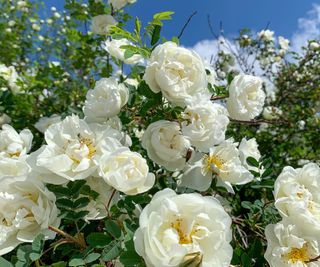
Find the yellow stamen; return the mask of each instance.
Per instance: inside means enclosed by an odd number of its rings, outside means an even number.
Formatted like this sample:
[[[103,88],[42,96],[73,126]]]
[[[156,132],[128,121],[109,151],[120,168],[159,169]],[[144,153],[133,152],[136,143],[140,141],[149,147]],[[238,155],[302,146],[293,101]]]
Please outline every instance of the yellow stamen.
[[[307,251],[307,246],[305,243],[302,248],[292,248],[290,252],[284,255],[285,259],[289,261],[291,263],[296,263],[300,261],[301,262],[307,262],[311,259],[310,258]]]

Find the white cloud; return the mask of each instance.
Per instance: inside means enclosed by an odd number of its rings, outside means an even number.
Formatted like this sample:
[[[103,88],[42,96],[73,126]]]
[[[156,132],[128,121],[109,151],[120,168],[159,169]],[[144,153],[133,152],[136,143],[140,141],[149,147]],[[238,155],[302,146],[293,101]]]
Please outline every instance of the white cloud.
[[[307,44],[307,40],[318,39],[319,39],[320,35],[320,5],[318,4],[314,4],[312,9],[308,12],[306,17],[300,18],[298,20],[298,28],[296,32],[292,35],[291,41],[292,47],[294,51],[301,51],[302,46]]]
[[[306,16],[298,19],[298,25],[297,29],[293,35],[290,42],[291,44],[291,48],[295,51],[300,52],[302,46],[307,44],[307,40],[318,39],[320,38],[320,4],[314,4],[312,9],[308,12]],[[230,39],[226,39],[226,44],[221,44],[219,40],[214,39],[212,40],[202,40],[196,43],[192,48],[194,50],[204,58],[205,60],[210,61],[212,57],[215,57],[220,48],[221,49],[226,51],[230,51],[230,47],[236,53],[236,48],[233,41]]]
[[[211,40],[204,40],[200,41],[193,46],[192,49],[198,53],[203,59],[209,62],[211,61],[211,59],[216,57],[218,52],[222,50],[230,53],[230,51],[236,52],[236,48],[234,42],[228,39],[224,38],[220,38],[218,41],[217,39]]]

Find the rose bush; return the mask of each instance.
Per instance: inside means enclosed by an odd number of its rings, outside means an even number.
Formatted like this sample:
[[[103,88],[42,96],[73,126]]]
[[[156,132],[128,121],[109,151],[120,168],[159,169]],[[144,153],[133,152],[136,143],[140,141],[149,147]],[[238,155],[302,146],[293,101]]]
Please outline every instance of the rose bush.
[[[90,1],[83,3],[66,0],[63,12],[53,7],[46,17],[42,16],[36,1],[1,1],[0,36],[1,40],[0,59],[0,266],[49,266],[95,266],[177,267],[196,266],[205,267],[254,266],[320,266],[319,167],[319,42],[312,39],[302,54],[294,54],[296,61],[291,61],[290,41],[268,29],[255,33],[243,29],[234,43],[237,52],[227,49],[229,41],[220,36],[218,51],[209,64],[194,51],[183,46],[183,29],[179,37],[161,38],[161,32],[166,20],[170,20],[173,12],[167,11],[155,14],[146,25],[138,18],[132,19],[125,8],[135,2],[130,0]]]

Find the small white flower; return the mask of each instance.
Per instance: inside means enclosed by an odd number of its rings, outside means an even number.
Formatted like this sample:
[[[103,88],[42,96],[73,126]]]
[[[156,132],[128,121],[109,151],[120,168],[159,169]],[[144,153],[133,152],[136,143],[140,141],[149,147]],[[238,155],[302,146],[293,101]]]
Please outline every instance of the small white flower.
[[[145,72],[144,79],[152,91],[156,93],[161,91],[165,98],[174,105],[181,106],[186,106],[186,101],[200,93],[209,99],[210,95],[207,88],[208,84],[206,70],[203,62],[199,55],[192,51],[182,47],[178,47],[174,42],[167,42],[166,43],[159,45],[153,50]]]
[[[58,114],[54,114],[49,117],[44,117],[40,118],[36,124],[34,125],[36,129],[40,131],[42,133],[44,133],[52,124],[57,123],[61,121],[61,116],[57,115]]]
[[[1,64],[0,65],[0,76],[7,81],[10,88],[14,93],[18,92],[20,90],[20,86],[16,83],[19,81],[19,77],[14,67],[15,66],[6,67],[5,65]]]
[[[97,81],[94,89],[87,92],[86,101],[83,110],[87,121],[100,123],[105,122],[110,118],[116,116],[120,111],[123,106],[127,103],[129,96],[129,91],[127,87],[123,84],[119,84],[115,78],[103,78]]]
[[[279,36],[278,39],[279,45],[282,50],[287,51],[289,48],[290,41],[289,40],[284,38],[285,37]]]
[[[101,35],[105,35],[108,34],[110,26],[118,24],[117,23],[117,21],[110,15],[99,15],[94,17],[93,17],[92,21],[91,30],[93,33]]]
[[[147,150],[148,156],[151,160],[167,169],[172,171],[177,170],[181,170],[185,167],[186,161],[186,157],[188,150],[190,147],[190,143],[187,138],[182,135],[180,127],[177,122],[173,122],[162,120],[149,124],[142,137],[142,147]]]
[[[112,5],[112,7],[116,10],[122,9],[124,7],[128,4],[132,4],[136,2],[136,0],[109,0],[108,3]]]
[[[226,267],[230,265],[233,251],[230,242],[232,238],[231,223],[231,219],[220,204],[218,200],[213,197],[204,197],[199,194],[185,194],[177,195],[172,189],[165,189],[156,193],[150,203],[143,209],[139,219],[139,227],[135,233],[134,238],[135,249],[139,255],[143,257],[147,267],[174,267],[181,266],[188,259],[193,259],[199,262],[202,260],[201,266],[217,266]]]
[[[265,119],[270,120],[278,119],[280,115],[281,116],[282,115],[282,111],[278,108],[273,106],[268,106],[263,109],[263,113],[262,114]]]
[[[33,136],[30,130],[26,129],[23,130],[19,133],[11,126],[7,124],[3,124],[5,125],[2,125],[2,130],[0,130],[0,156],[4,157],[13,158],[17,158],[25,156],[30,150],[32,145]]]
[[[182,114],[182,118],[185,120],[182,123],[182,132],[184,136],[188,137],[192,145],[202,152],[208,152],[209,148],[222,142],[225,138],[225,134],[227,127],[229,123],[228,114],[226,108],[219,104],[213,103],[209,100],[199,97],[190,102]]]
[[[23,8],[27,6],[27,2],[25,1],[21,1],[23,0],[17,2],[17,6],[19,9]]]
[[[274,32],[269,30],[263,30],[259,32],[258,35],[259,38],[265,41],[273,41],[274,39]]]
[[[132,56],[129,58],[125,58],[124,52],[125,54],[125,49],[121,48],[121,46],[129,45],[134,46],[131,42],[124,38],[122,39],[117,39],[107,40],[104,45],[105,48],[108,53],[112,56],[122,61],[127,64],[135,64],[143,62],[143,57],[140,55],[136,54]]]
[[[54,17],[57,19],[61,18],[61,14],[57,12],[54,12]]]
[[[12,20],[8,22],[8,26],[11,27],[15,26],[16,24],[16,22]]]
[[[109,185],[122,192],[128,195],[134,195],[142,193],[147,191],[153,186],[155,182],[155,177],[153,173],[149,173],[149,169],[148,165],[146,161],[139,153],[130,151],[127,147],[119,147],[110,153],[107,153],[102,156],[99,163],[100,174]]]
[[[309,43],[309,46],[311,50],[317,50],[320,46],[318,42],[313,41]]]
[[[237,143],[233,143],[233,139],[228,139],[219,145],[210,148],[209,154],[204,154],[200,153],[195,156],[189,166],[185,170],[181,180],[180,186],[188,187],[196,190],[203,191],[207,190],[210,186],[215,174],[217,178],[217,184],[226,188],[230,192],[234,192],[231,185],[234,184],[239,185],[248,183],[253,180],[253,175],[242,165],[237,147]]]
[[[309,262],[316,258],[320,255],[320,244],[318,240],[311,235],[307,236],[302,233],[299,227],[288,220],[284,220],[279,223],[272,225],[272,224],[267,226],[265,232],[268,244],[266,252],[265,257],[271,267],[320,267],[320,261]]]
[[[266,95],[262,89],[262,80],[258,77],[247,75],[240,74],[235,77],[231,83],[229,87],[229,96],[227,100],[227,107],[230,117],[234,119],[241,120],[250,120],[256,117],[262,112],[265,99]]]
[[[38,24],[34,23],[32,25],[32,29],[36,31],[40,31],[41,28]]]
[[[18,181],[5,183],[1,183],[0,196],[0,228],[1,232],[0,237],[0,256],[10,252],[21,243],[27,242],[31,243],[37,235],[41,233],[44,234],[46,239],[53,239],[56,234],[48,229],[48,226],[59,227],[60,222],[60,218],[58,218],[58,210],[55,204],[56,199],[54,194],[45,188],[44,184],[31,178],[25,181]]]
[[[309,163],[302,168],[294,169],[291,167],[285,167],[277,179],[274,186],[275,205],[282,217],[293,217],[296,225],[303,225],[304,232],[312,236],[316,236],[320,237],[320,197],[319,193],[320,189],[320,169],[318,165],[314,163]]]

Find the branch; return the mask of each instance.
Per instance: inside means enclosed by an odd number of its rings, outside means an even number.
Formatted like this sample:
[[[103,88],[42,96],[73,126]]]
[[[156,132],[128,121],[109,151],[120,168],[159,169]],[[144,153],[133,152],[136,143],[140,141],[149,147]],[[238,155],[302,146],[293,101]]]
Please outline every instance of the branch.
[[[258,125],[263,123],[272,124],[282,124],[286,123],[283,121],[275,120],[271,121],[273,120],[267,120],[263,119],[247,121],[233,119],[229,117],[230,121],[237,123],[244,124],[254,125]]]
[[[317,258],[311,259],[310,260],[305,262],[306,263],[316,262],[316,261],[320,260],[320,254],[319,256],[315,257]]]
[[[77,244],[82,248],[86,248],[86,243],[81,240],[68,234],[61,230],[52,226],[49,226],[48,229],[60,235],[65,237],[66,239],[71,241]]]
[[[213,96],[209,99],[213,101],[215,100],[219,100],[224,99],[229,97],[226,95],[222,96]]]
[[[181,30],[178,36],[178,38],[179,40],[182,36],[186,28],[190,22],[194,15],[195,16],[197,13],[197,11],[194,11],[189,17],[188,19]]]

